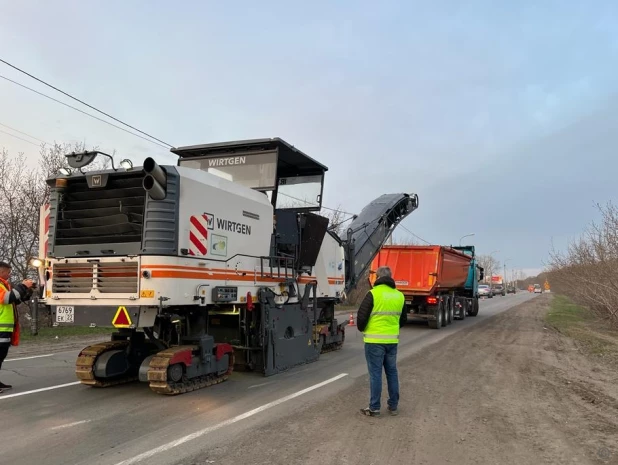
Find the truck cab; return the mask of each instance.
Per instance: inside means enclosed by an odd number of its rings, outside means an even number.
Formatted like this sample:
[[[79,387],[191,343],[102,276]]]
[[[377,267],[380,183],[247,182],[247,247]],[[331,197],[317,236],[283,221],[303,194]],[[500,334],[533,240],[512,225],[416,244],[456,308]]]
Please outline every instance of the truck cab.
[[[475,254],[475,248],[472,244],[468,246],[453,246],[452,248],[472,257],[472,260],[470,266],[468,278],[465,285],[465,289],[470,291],[473,297],[478,298],[479,294],[478,283],[484,279],[484,268],[478,265]]]

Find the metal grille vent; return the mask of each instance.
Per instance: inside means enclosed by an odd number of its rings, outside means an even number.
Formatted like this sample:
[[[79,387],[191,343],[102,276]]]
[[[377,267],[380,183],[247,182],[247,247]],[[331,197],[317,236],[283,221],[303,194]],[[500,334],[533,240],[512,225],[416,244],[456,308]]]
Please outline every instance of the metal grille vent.
[[[95,262],[93,263],[58,263],[53,266],[52,278],[53,282],[52,291],[56,293],[90,293],[95,289],[100,293],[106,294],[113,293],[137,293],[139,280],[138,262]]]
[[[56,228],[55,245],[72,245],[118,243],[141,242],[145,199],[145,192],[142,186],[142,173],[137,173],[115,177],[111,175],[105,187],[97,189],[90,189],[85,178],[74,179],[69,182],[66,190],[60,195]]]

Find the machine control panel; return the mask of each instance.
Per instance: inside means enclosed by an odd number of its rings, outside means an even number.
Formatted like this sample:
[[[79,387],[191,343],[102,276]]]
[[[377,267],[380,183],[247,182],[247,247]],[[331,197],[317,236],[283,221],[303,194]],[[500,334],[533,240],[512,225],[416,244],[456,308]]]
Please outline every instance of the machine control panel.
[[[215,286],[212,291],[212,302],[232,302],[238,300],[238,288],[229,286]]]

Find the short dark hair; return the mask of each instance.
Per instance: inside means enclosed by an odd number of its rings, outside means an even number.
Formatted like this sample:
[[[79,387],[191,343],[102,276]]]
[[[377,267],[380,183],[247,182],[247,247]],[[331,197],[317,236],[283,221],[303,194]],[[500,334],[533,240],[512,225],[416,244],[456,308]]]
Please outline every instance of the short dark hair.
[[[0,262],[0,268],[2,268],[11,269],[12,267],[7,262],[1,261]]]
[[[392,272],[389,266],[382,266],[377,269],[376,274],[378,279],[381,278],[391,278],[392,276]]]

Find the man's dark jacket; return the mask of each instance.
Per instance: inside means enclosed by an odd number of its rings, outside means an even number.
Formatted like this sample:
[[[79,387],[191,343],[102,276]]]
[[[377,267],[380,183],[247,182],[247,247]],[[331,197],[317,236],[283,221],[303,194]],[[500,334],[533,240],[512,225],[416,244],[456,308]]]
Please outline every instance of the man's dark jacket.
[[[365,297],[361,304],[357,313],[357,326],[359,331],[364,331],[369,321],[370,315],[372,311],[374,302],[373,299],[373,294],[368,291]],[[373,287],[383,284],[387,285],[392,288],[396,289],[395,281],[391,278],[384,277],[376,280]],[[407,321],[407,313],[405,310],[405,302],[400,319],[400,327],[403,327]],[[399,309],[393,309],[394,311]]]

